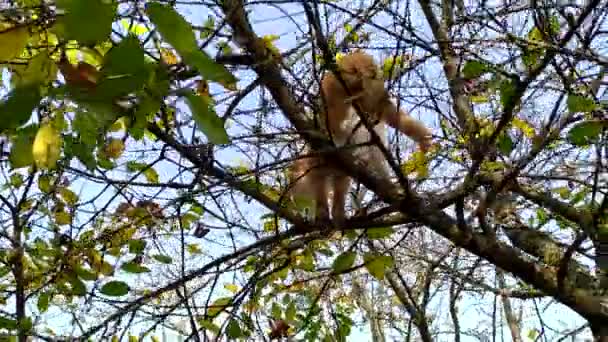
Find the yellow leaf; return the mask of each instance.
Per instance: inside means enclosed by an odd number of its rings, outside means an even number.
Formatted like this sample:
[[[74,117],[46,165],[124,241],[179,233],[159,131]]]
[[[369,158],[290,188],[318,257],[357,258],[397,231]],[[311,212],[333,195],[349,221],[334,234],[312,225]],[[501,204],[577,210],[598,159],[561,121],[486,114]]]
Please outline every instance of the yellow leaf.
[[[104,151],[106,156],[109,158],[115,159],[119,157],[123,153],[124,149],[124,144],[121,139],[112,138],[105,147]]]
[[[525,136],[529,138],[533,138],[535,135],[535,131],[533,127],[531,126],[525,121],[518,118],[514,118],[512,122],[512,125],[516,128],[520,130]]]
[[[32,152],[36,166],[42,169],[54,169],[60,156],[61,146],[62,144],[61,137],[58,131],[49,124],[45,124],[44,126],[40,127],[33,143]]]
[[[233,284],[225,284],[224,287],[225,288],[231,292],[234,293],[238,292],[239,288],[237,285]]]
[[[198,244],[189,244],[185,247],[187,247],[187,251],[192,254],[199,254],[202,252]]]
[[[29,33],[27,27],[18,27],[16,28],[11,28],[4,30],[0,32],[0,62],[8,61],[14,58],[19,55],[23,50],[27,44],[29,37]]]
[[[53,47],[59,44],[59,40],[57,36],[57,35],[52,32],[48,30],[41,33],[43,42],[45,42],[49,47]]]
[[[251,313],[255,312],[258,307],[257,303],[256,303],[253,301],[249,301],[244,304],[243,305],[243,309],[247,312],[251,314]]]
[[[280,37],[278,35],[272,34],[267,34],[269,35],[265,35],[261,38],[267,43],[272,43],[274,41],[278,40]]]
[[[281,56],[279,49],[273,44],[273,40],[275,39],[270,38],[272,39],[264,39],[264,43],[266,47],[275,57],[276,58],[280,58],[280,54]]]
[[[178,60],[176,55],[170,50],[166,48],[161,48],[160,51],[162,60],[167,64],[169,65],[173,65],[178,63]]]
[[[335,59],[338,64],[342,59],[343,59],[344,55],[343,53],[339,52],[337,54],[336,52]]]
[[[129,124],[129,118],[125,116],[122,117],[121,117],[116,121],[114,122],[110,128],[110,131],[113,132],[123,131],[126,130]]]
[[[415,151],[411,156],[401,167],[401,169],[404,174],[408,174],[416,172],[418,178],[424,178],[428,176],[428,159],[425,153],[421,151]]]
[[[66,57],[70,64],[75,65],[77,65],[79,61],[79,50],[75,49],[69,49],[65,51],[65,53]]]
[[[66,203],[71,206],[74,206],[78,201],[79,200],[78,195],[71,190],[65,187],[60,187],[59,192]]]
[[[395,78],[401,73],[403,68],[407,66],[411,56],[405,55],[399,55],[397,56],[391,56],[385,59],[383,63],[383,75],[386,79],[390,76]]]
[[[64,211],[59,211],[61,212],[56,212],[54,216],[55,218],[55,222],[59,225],[67,225],[71,223],[71,215],[68,213]]]
[[[91,250],[87,250],[88,258],[88,262],[92,269],[99,273],[100,273],[106,276],[109,276],[113,274],[113,267],[103,259],[101,255],[97,251]]]
[[[82,57],[82,61],[95,67],[98,68],[101,66],[103,57],[102,57],[100,53],[93,49],[85,48],[84,48],[80,50],[80,54]]]
[[[148,30],[145,26],[141,24],[133,23],[132,24],[126,19],[122,19],[120,22],[123,27],[124,28],[132,33],[133,33],[139,36],[148,32]]]

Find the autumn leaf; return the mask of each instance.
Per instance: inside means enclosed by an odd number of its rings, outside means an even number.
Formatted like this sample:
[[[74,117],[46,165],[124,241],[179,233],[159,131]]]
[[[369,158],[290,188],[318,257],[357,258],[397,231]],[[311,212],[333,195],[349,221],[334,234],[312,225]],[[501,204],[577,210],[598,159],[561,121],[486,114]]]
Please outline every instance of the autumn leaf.
[[[178,63],[178,59],[176,55],[170,50],[166,48],[161,48],[160,51],[162,60],[168,65],[173,65]]]
[[[45,124],[39,128],[38,132],[35,137],[32,149],[32,153],[36,166],[42,169],[54,169],[60,156],[62,142],[59,132],[49,124]]]
[[[111,138],[104,148],[104,152],[107,157],[112,159],[116,159],[120,157],[123,152],[125,147],[123,141],[120,139],[115,138]]]

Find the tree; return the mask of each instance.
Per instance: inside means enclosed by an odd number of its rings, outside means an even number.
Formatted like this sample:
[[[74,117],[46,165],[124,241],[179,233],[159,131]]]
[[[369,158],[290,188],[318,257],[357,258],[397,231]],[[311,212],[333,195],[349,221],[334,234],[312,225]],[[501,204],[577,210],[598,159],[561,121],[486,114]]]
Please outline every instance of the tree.
[[[3,69],[0,133],[2,137],[0,260],[0,330],[20,342],[32,337],[43,340],[158,339],[163,328],[193,340],[268,339],[343,341],[357,334],[356,327],[367,327],[363,338],[375,341],[400,340],[564,340],[584,335],[608,342],[608,305],[607,290],[608,202],[606,73],[608,60],[605,28],[608,2],[591,0],[583,6],[559,2],[505,2],[501,4],[415,1],[223,1],[155,2],[96,0],[15,0],[0,4],[0,65]],[[335,70],[335,60],[354,47],[374,54],[399,104],[434,128],[436,148],[426,155],[414,151],[409,141],[393,134],[391,153],[402,181],[380,179],[345,151],[334,160],[356,179],[348,222],[334,231],[306,220],[300,208],[284,201],[287,164],[298,156],[304,143],[330,151],[333,145],[318,127],[318,83],[322,70]],[[571,324],[560,326],[560,316]]]

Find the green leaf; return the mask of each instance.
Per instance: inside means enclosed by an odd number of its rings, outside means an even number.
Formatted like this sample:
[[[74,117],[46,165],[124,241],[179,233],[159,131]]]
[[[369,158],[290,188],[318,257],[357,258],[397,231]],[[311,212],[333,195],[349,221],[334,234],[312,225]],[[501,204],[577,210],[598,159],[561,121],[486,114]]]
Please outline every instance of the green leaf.
[[[146,84],[150,94],[152,95],[154,101],[158,103],[163,98],[167,95],[170,89],[170,77],[166,65],[159,63],[153,64],[147,64],[147,68],[150,70],[149,74],[150,76]],[[148,111],[154,114],[158,109]]]
[[[13,76],[15,76],[17,81],[16,84],[22,86],[33,84],[46,84],[51,81],[55,80],[58,69],[56,64],[50,57],[46,51],[44,51],[39,53],[31,59],[23,72],[19,73],[14,73]]]
[[[48,175],[41,175],[38,179],[38,187],[41,191],[45,193],[49,193],[51,192],[52,180],[50,176]]]
[[[23,176],[21,174],[17,173],[16,173],[14,174],[13,174],[9,177],[10,183],[11,186],[16,187],[20,187],[24,182]]]
[[[11,165],[11,167],[16,169],[29,166],[33,164],[33,160],[32,147],[37,130],[37,125],[30,125],[18,130],[16,136],[13,141],[11,147],[9,158]]]
[[[229,137],[224,127],[224,123],[216,114],[207,96],[199,96],[191,91],[185,94],[186,101],[190,108],[191,109],[193,118],[199,128],[207,137],[212,144],[226,144],[230,142]]]
[[[103,169],[110,170],[114,168],[116,166],[114,162],[108,158],[104,156],[98,151],[97,156],[97,160],[99,167]]]
[[[17,321],[6,317],[1,317],[0,315],[0,328],[11,330],[17,329]]]
[[[152,259],[153,258],[157,261],[164,264],[170,264],[173,262],[172,258],[166,255],[160,254],[155,254],[157,255],[152,255]]]
[[[127,262],[121,266],[121,269],[126,272],[131,273],[139,274],[140,273],[145,273],[150,272],[150,269],[137,263],[133,262]]]
[[[569,198],[571,194],[571,192],[569,188],[564,186],[560,187],[558,187],[552,190],[557,193],[558,193],[561,198],[564,199],[564,200]]]
[[[465,79],[473,79],[478,77],[484,74],[484,73],[488,71],[488,68],[486,64],[480,61],[474,60],[470,61],[467,61],[463,68],[462,72]]]
[[[214,317],[218,315],[221,312],[228,306],[229,306],[232,300],[230,297],[221,297],[214,301],[208,308],[207,313],[209,317]]]
[[[2,47],[0,50],[0,62],[6,62],[20,55],[26,46],[29,38],[29,34],[27,26],[13,27],[15,28],[4,29],[0,31],[0,46]]]
[[[598,140],[599,137],[602,131],[602,128],[607,126],[607,121],[592,120],[594,121],[586,121],[579,123],[572,128],[568,133],[569,138],[572,143],[578,146],[585,146]]]
[[[82,280],[74,274],[73,274],[68,278],[68,282],[71,286],[71,293],[76,296],[84,296],[86,293],[86,286]]]
[[[48,292],[41,292],[38,298],[37,305],[38,310],[43,313],[47,311],[49,306],[50,298],[50,296]]]
[[[167,42],[180,52],[189,52],[197,50],[197,43],[191,26],[172,6],[163,5],[157,2],[152,2],[147,4],[146,5],[146,12],[160,33]]]
[[[141,101],[138,106],[134,115],[134,122],[129,126],[128,131],[135,140],[141,140],[144,136],[145,129],[148,121],[148,116],[156,113],[160,109],[161,105],[161,101],[155,99],[151,97],[146,94],[142,96]]]
[[[148,164],[143,163],[134,161],[128,161],[126,165],[127,169],[129,172],[133,172],[140,171],[148,167]]]
[[[513,151],[514,145],[514,144],[509,134],[504,133],[499,136],[497,143],[499,149],[503,154],[508,156]]]
[[[203,328],[208,330],[212,332],[217,334],[220,330],[220,329],[217,325],[212,322],[208,320],[203,319],[199,319],[198,322]]]
[[[550,18],[549,22],[548,29],[550,35],[555,36],[559,34],[561,27],[558,17],[554,15],[553,14]]]
[[[377,255],[372,253],[365,253],[364,258],[365,266],[369,273],[377,279],[383,281],[386,270],[392,267],[394,262],[393,258],[390,256]]]
[[[217,82],[229,90],[236,90],[236,83],[237,79],[222,65],[218,63],[203,51],[197,50],[196,51],[185,55],[180,53],[185,63],[186,63],[194,68],[199,72],[201,76],[208,80]]]
[[[130,289],[128,285],[125,283],[121,281],[109,281],[108,283],[104,284],[100,290],[101,293],[106,295],[115,297],[120,296],[126,295]]]
[[[93,272],[87,269],[80,265],[77,265],[74,270],[77,276],[81,279],[87,281],[93,281],[98,279],[97,275]]]
[[[394,233],[394,229],[391,227],[379,227],[375,228],[371,228],[367,229],[366,234],[369,239],[383,239],[388,237]]]
[[[591,98],[585,96],[577,95],[569,95],[567,100],[567,104],[568,110],[572,113],[580,112],[585,113],[589,113],[597,108],[595,101]]]
[[[282,310],[280,305],[277,302],[273,302],[272,306],[271,307],[271,314],[272,318],[276,319],[280,319],[282,314]]]
[[[78,201],[79,200],[78,195],[68,188],[62,187],[59,191],[60,195],[69,206],[73,207]]]
[[[111,101],[114,99],[142,90],[147,78],[147,71],[145,70],[135,74],[129,74],[105,78],[101,79],[96,89],[96,97],[104,101]]]
[[[133,254],[141,254],[144,252],[146,245],[147,244],[145,240],[137,239],[139,240],[133,240],[129,241],[129,252]]]
[[[538,220],[540,225],[543,225],[548,222],[549,218],[546,211],[544,209],[540,208],[539,207],[536,211],[536,215],[537,219]]]
[[[14,88],[8,95],[7,97],[0,102],[0,113],[2,114],[2,118],[0,121],[0,131],[17,128],[23,125],[29,121],[33,111],[39,104],[42,98],[40,91],[39,85],[35,84]]]
[[[128,36],[106,54],[104,58],[104,66],[101,72],[102,78],[99,83],[97,91],[108,97],[112,98],[138,90],[142,88],[148,79],[149,72],[153,70],[145,65],[144,52],[140,45],[139,40],[133,36]]]
[[[500,88],[500,98],[503,109],[508,107],[512,105],[515,100],[515,94],[516,88],[514,82],[510,80],[506,80],[501,83]]]
[[[243,336],[243,333],[241,328],[237,320],[235,319],[231,319],[227,325],[226,331],[229,338],[235,339]]]
[[[542,57],[542,50],[530,48],[524,48],[523,50],[522,59],[523,63],[529,68],[536,66],[538,62],[540,57]]]
[[[91,113],[81,112],[77,112],[74,117],[72,122],[72,126],[74,130],[79,136],[83,143],[90,145],[95,145],[97,142],[97,138],[103,125],[103,124],[95,115]]]
[[[65,154],[68,156],[74,156],[89,170],[94,170],[97,163],[95,157],[93,153],[95,148],[94,145],[90,145],[83,142],[77,140],[75,141],[72,136],[67,136],[65,140],[66,145]]]
[[[159,182],[159,176],[157,172],[154,168],[150,167],[151,168],[146,169],[143,173],[148,182],[156,184]]]
[[[589,193],[589,189],[587,188],[583,188],[583,189],[575,193],[572,197],[569,203],[572,205],[575,205],[579,203],[585,199],[585,198]]]
[[[354,262],[356,257],[356,253],[352,252],[345,252],[341,254],[334,260],[332,267],[334,273],[341,273],[351,268]]]
[[[94,123],[97,128],[97,134],[104,134],[118,118],[124,115],[118,107],[113,105],[112,99],[108,98],[108,94],[98,94],[97,90],[94,94],[89,93],[84,95],[77,93],[79,92],[69,93],[74,89],[68,86],[66,89],[71,98],[80,104],[83,109],[86,109],[87,112],[84,118],[90,120],[94,120]]]
[[[116,12],[116,5],[114,1],[96,0],[59,0],[57,5],[66,11],[66,16],[59,21],[64,25],[66,39],[71,40],[76,40],[83,44],[88,45],[103,41],[109,37]]]
[[[151,20],[154,24],[162,37],[180,54],[185,63],[197,69],[204,78],[229,86],[236,83],[236,78],[223,66],[217,63],[204,52],[199,49],[191,26],[173,7],[154,2],[146,4],[146,11]]]
[[[295,302],[291,300],[285,311],[285,317],[287,321],[294,322],[296,318],[296,312],[297,314]]]

